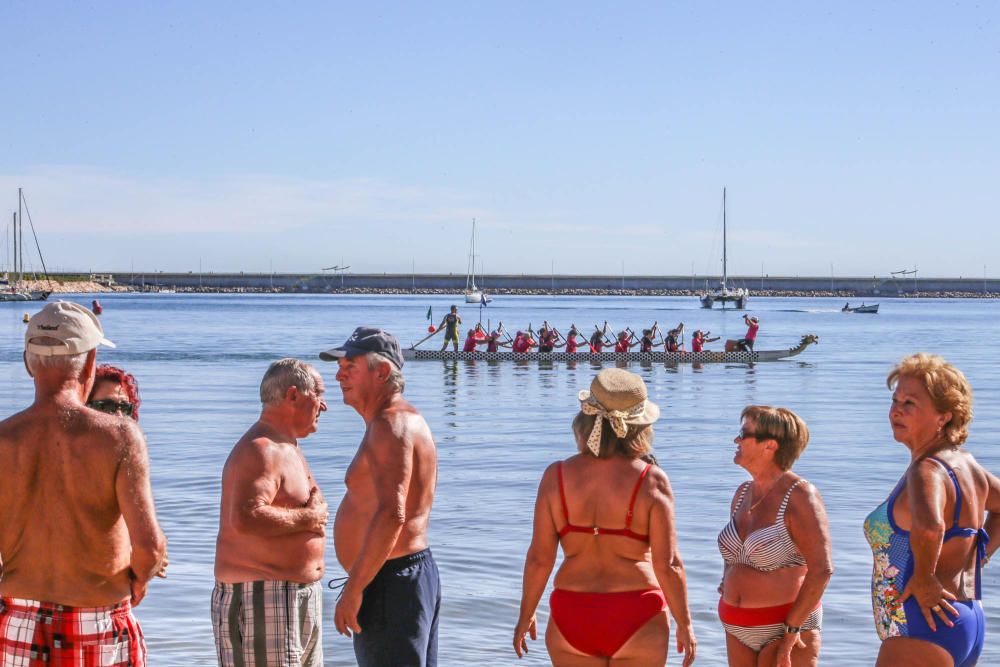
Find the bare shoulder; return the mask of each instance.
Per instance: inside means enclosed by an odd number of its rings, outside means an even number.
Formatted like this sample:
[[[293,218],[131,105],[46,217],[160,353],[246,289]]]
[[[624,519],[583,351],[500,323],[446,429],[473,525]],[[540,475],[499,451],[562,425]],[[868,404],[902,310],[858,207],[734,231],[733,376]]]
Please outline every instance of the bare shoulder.
[[[259,423],[255,423],[234,445],[227,460],[226,468],[237,468],[241,470],[254,470],[266,468],[275,462],[282,449],[281,444],[276,442]]]
[[[803,513],[817,514],[817,510],[823,509],[825,507],[821,496],[817,488],[810,482],[803,478],[798,478],[794,483],[790,491],[787,508],[787,513],[793,516]]]
[[[651,465],[645,479],[645,484],[648,491],[656,500],[673,500],[673,494],[668,475],[664,469],[657,465]]]
[[[556,489],[558,484],[558,477],[561,461],[557,461],[548,465],[544,471],[539,482],[539,492],[545,492]]]
[[[371,445],[377,447],[385,444],[402,443],[411,446],[427,441],[432,442],[431,433],[426,421],[416,408],[400,396],[389,406],[382,410],[369,426],[367,439]]]
[[[944,484],[948,478],[948,472],[946,467],[930,457],[925,457],[914,462],[906,470],[906,483],[909,488],[925,490]]]

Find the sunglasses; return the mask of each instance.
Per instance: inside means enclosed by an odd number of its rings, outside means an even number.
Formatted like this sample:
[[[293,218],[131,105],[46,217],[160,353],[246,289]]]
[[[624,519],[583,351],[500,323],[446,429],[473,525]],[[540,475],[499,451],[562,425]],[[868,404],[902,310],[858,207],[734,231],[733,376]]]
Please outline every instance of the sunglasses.
[[[121,402],[111,399],[100,399],[87,402],[87,406],[91,408],[105,413],[114,415],[120,412],[127,417],[131,417],[134,410],[134,404],[127,402]]]
[[[737,439],[742,440],[750,438],[760,439],[757,432],[749,431],[742,427],[737,434]]]

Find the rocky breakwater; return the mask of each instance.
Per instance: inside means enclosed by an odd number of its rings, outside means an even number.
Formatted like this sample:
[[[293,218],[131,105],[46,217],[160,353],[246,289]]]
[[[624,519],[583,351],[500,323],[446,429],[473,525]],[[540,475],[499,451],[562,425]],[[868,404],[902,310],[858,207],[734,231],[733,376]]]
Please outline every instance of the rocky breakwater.
[[[54,294],[80,294],[126,292],[131,290],[122,286],[113,286],[109,287],[92,281],[72,281],[44,280],[23,281],[23,288],[28,291],[50,291]]]

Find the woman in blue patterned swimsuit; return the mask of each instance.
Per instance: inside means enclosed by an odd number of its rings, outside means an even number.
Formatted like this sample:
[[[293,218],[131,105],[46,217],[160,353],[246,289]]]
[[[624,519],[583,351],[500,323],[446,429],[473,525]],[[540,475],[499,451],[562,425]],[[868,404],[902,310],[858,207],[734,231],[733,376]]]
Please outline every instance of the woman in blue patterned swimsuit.
[[[873,552],[872,598],[876,629],[882,642],[876,666],[906,665],[971,667],[977,663],[984,641],[985,624],[981,601],[981,568],[997,545],[988,548],[989,534],[1000,530],[1000,480],[980,466],[962,447],[972,415],[972,390],[963,374],[938,356],[921,353],[903,359],[889,374],[886,384],[894,390],[889,416],[894,438],[910,449],[911,463],[886,500],[865,519],[865,532]]]

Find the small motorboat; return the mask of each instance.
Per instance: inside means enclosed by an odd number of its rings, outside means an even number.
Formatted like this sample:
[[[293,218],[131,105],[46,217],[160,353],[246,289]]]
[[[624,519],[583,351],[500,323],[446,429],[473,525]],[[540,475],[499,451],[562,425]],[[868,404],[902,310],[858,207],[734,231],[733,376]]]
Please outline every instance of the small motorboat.
[[[851,307],[848,302],[842,309],[842,312],[848,312],[870,314],[875,314],[878,312],[879,304],[873,304],[867,305],[863,303],[861,306]]]

